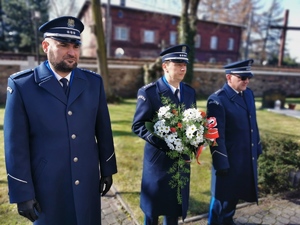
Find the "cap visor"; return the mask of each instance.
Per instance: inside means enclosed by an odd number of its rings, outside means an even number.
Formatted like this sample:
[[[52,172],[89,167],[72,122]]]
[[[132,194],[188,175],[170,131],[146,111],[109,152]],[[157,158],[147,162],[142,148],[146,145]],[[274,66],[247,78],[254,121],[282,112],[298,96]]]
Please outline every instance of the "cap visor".
[[[80,45],[81,43],[81,41],[77,39],[73,39],[60,37],[51,36],[50,38],[51,38],[60,42],[67,43],[72,43]]]
[[[176,59],[172,59],[169,61],[176,63],[190,63],[186,60],[180,60]]]

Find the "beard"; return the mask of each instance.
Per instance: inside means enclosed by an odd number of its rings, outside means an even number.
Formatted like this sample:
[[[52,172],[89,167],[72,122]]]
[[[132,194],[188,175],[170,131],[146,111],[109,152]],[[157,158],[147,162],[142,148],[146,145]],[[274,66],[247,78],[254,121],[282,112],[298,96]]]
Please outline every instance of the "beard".
[[[49,51],[49,61],[53,67],[54,67],[55,71],[60,72],[70,72],[75,68],[76,68],[78,64],[77,61],[72,64],[69,64],[64,61],[65,60],[71,59],[75,59],[75,57],[68,56],[70,57],[63,60],[59,62],[58,63],[55,59],[54,53],[53,55],[52,51]]]
[[[50,62],[53,66],[56,71],[65,72],[70,72],[75,68],[77,67],[77,62],[71,65],[68,64],[63,61],[57,63],[55,62],[51,62],[50,60]]]

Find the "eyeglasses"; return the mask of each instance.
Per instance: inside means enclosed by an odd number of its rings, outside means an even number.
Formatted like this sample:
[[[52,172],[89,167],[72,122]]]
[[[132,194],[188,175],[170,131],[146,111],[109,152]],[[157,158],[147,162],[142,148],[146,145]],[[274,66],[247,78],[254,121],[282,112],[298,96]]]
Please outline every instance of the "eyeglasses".
[[[248,79],[250,80],[252,77],[248,76],[243,76],[232,74],[230,75],[232,75],[243,81],[244,81]]]

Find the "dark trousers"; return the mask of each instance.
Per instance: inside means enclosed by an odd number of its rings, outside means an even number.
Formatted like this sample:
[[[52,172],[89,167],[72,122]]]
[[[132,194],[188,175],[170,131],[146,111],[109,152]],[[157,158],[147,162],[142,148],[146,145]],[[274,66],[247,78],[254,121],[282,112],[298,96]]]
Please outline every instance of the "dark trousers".
[[[209,213],[208,224],[211,225],[229,225],[234,224],[233,221],[233,217],[235,213],[237,202],[238,204],[238,199],[230,201],[220,201],[213,197],[212,196],[210,204]]]
[[[164,216],[163,225],[178,225],[178,217]],[[149,217],[145,215],[144,224],[145,225],[158,225],[158,217]]]

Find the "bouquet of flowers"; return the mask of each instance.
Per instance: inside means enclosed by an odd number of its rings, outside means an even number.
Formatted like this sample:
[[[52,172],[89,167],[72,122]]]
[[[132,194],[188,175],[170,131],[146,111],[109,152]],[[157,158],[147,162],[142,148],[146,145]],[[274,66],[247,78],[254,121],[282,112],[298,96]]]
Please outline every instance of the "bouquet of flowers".
[[[192,159],[196,158],[199,165],[199,157],[202,151],[204,144],[215,145],[216,143],[215,139],[218,137],[218,131],[215,127],[217,124],[215,118],[206,118],[206,114],[193,107],[186,110],[184,104],[178,106],[168,98],[162,96],[161,98],[163,105],[158,111],[151,124],[153,133],[165,141],[171,151],[166,152],[167,156],[176,161],[174,163],[168,172],[172,174],[172,177],[169,183],[172,188],[177,188],[177,195],[178,203],[182,204],[181,193],[181,189],[186,185],[189,180],[186,176],[182,176],[182,174],[190,172],[188,166],[187,168],[186,163],[190,163]]]

